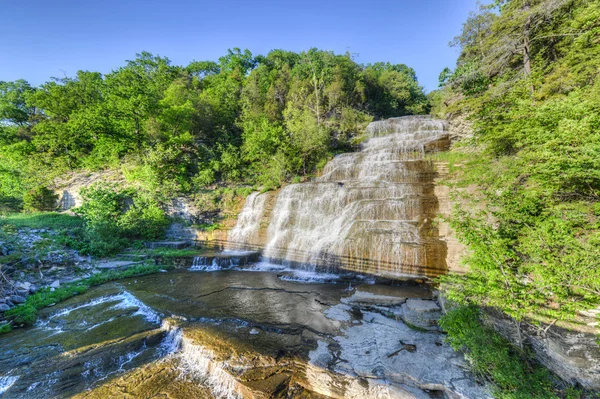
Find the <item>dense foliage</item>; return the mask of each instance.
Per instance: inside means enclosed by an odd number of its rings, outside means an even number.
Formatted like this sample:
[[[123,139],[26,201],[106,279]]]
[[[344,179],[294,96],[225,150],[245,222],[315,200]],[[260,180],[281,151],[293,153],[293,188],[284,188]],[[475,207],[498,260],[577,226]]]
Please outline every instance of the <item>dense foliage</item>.
[[[445,69],[440,76],[440,89],[429,95],[434,112],[454,122],[458,128],[471,124],[473,136],[467,135],[452,152],[444,155],[450,162],[451,179],[457,204],[450,222],[469,249],[465,262],[471,271],[467,274],[442,277],[447,297],[466,306],[446,316],[442,322],[454,347],[466,349],[476,371],[495,383],[498,397],[576,397],[577,392],[557,392],[550,389],[542,372],[523,369],[527,350],[519,333],[515,349],[491,330],[483,326],[474,305],[499,309],[513,319],[517,332],[525,323],[545,334],[546,326],[574,320],[580,311],[600,305],[600,100],[600,3],[596,0],[499,0],[470,15],[461,34],[451,43],[462,50],[455,70]]]
[[[295,175],[310,173],[332,153],[346,150],[356,143],[365,124],[374,118],[427,112],[428,103],[412,69],[406,66],[386,63],[359,66],[350,56],[312,49],[300,54],[276,49],[265,56],[254,56],[247,50],[233,49],[217,61],[195,61],[184,67],[172,65],[168,59],[143,52],[120,68],[106,75],[97,72],[79,71],[74,77],[54,78],[36,89],[23,80],[0,83],[0,205],[15,208],[28,190],[51,186],[56,177],[70,171],[84,169],[122,168],[126,176],[141,183],[151,192],[189,193],[219,181],[234,182],[239,181],[274,186]]]
[[[103,256],[114,253],[130,245],[132,240],[141,239],[148,240],[161,238],[169,222],[164,210],[156,202],[146,194],[131,190],[120,189],[109,185],[100,185],[96,184],[81,190],[83,205],[74,211],[84,219],[84,227],[80,242],[67,243],[83,252],[98,256]]]
[[[481,194],[470,198],[463,194],[461,209],[454,214],[453,224],[471,250],[467,260],[472,272],[465,276],[450,276],[446,281],[459,288],[451,291],[453,298],[499,308],[518,321],[536,316],[548,321],[574,318],[578,310],[598,306],[600,293],[600,118],[600,8],[597,0],[512,0],[496,2],[493,6],[483,7],[465,23],[463,34],[454,40],[462,50],[456,69],[441,74],[443,88],[431,98],[438,98],[437,110],[451,118],[467,114],[473,124],[475,135],[471,142],[463,142],[462,173],[454,177],[462,187],[473,182],[479,186]],[[470,201],[474,203],[473,207],[463,206]]]

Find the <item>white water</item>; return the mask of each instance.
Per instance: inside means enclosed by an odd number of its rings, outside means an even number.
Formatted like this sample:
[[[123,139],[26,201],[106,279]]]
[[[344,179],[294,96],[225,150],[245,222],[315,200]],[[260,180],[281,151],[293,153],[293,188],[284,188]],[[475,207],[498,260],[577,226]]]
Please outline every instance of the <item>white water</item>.
[[[257,242],[259,238],[260,225],[265,208],[268,193],[262,194],[258,192],[252,192],[247,198],[244,207],[239,215],[235,226],[228,234],[227,240],[230,249],[241,249],[245,248],[250,244]]]
[[[1,395],[10,389],[19,378],[19,376],[0,376],[0,395]]]
[[[181,370],[184,376],[191,377],[198,380],[210,389],[212,394],[219,399],[242,399],[243,397],[239,389],[239,384],[231,374],[226,370],[229,368],[226,362],[218,360],[214,352],[202,346],[193,344],[191,340],[184,337],[181,341],[181,349],[178,354]]]

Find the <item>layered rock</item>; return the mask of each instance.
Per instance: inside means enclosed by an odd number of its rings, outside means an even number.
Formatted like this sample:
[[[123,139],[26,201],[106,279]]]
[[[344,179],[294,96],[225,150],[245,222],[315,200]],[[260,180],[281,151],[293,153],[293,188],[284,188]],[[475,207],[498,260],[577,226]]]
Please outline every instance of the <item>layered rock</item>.
[[[326,165],[321,176],[313,182],[289,185],[278,193],[271,211],[265,194],[251,194],[236,226],[227,237],[238,246],[264,247],[263,255],[271,261],[307,268],[327,268],[333,271],[340,269],[395,278],[431,277],[447,272],[446,255],[446,242],[440,239],[434,220],[439,210],[434,181],[436,173],[433,163],[425,159],[425,153],[446,149],[450,142],[445,122],[426,116],[413,116],[390,119],[372,123],[367,128],[367,138],[359,152],[338,155]],[[265,232],[265,220],[269,221]]]

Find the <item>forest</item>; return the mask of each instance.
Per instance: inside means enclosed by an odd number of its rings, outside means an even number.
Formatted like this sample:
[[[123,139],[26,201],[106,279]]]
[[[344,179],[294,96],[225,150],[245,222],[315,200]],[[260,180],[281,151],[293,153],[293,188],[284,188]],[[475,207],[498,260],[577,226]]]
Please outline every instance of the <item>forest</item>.
[[[170,196],[184,194],[219,183],[223,184],[240,182],[272,188],[295,177],[311,174],[333,154],[350,150],[360,142],[360,136],[366,124],[375,118],[425,113],[429,112],[429,104],[413,69],[401,64],[378,63],[367,65],[357,64],[350,54],[341,55],[315,49],[300,53],[274,50],[264,56],[253,56],[250,51],[235,48],[217,61],[194,61],[185,67],[172,65],[168,58],[142,52],[123,66],[105,75],[98,72],[80,71],[73,77],[53,78],[36,88],[25,81],[0,82],[0,200],[5,209],[19,210],[24,206],[23,200],[52,186],[55,178],[79,170],[90,171],[117,168],[148,190],[167,192]]]

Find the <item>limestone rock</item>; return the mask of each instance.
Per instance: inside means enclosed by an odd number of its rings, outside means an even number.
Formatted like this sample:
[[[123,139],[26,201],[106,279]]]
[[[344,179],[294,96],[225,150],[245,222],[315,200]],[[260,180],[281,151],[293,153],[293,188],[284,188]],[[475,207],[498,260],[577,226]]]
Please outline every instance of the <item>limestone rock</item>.
[[[402,306],[403,319],[410,324],[417,327],[429,330],[438,330],[437,323],[441,315],[441,309],[434,301],[418,299],[409,299]]]
[[[53,281],[50,285],[50,287],[55,289],[60,287],[60,281],[58,280]]]
[[[357,289],[352,296],[342,299],[342,302],[348,304],[366,305],[367,306],[371,305],[380,306],[397,306],[403,304],[408,299],[404,297],[385,295],[379,295],[364,291],[361,289]]]
[[[110,269],[121,268],[130,266],[141,263],[142,262],[128,261],[106,261],[98,264],[97,267],[101,269]]]
[[[182,249],[185,248],[192,246],[191,242],[187,241],[161,241],[159,242],[148,242],[145,244],[147,248],[152,248],[150,249],[159,248]]]
[[[18,295],[12,295],[11,298],[10,298],[13,303],[17,304],[21,304],[26,302],[26,298],[22,296]]]

